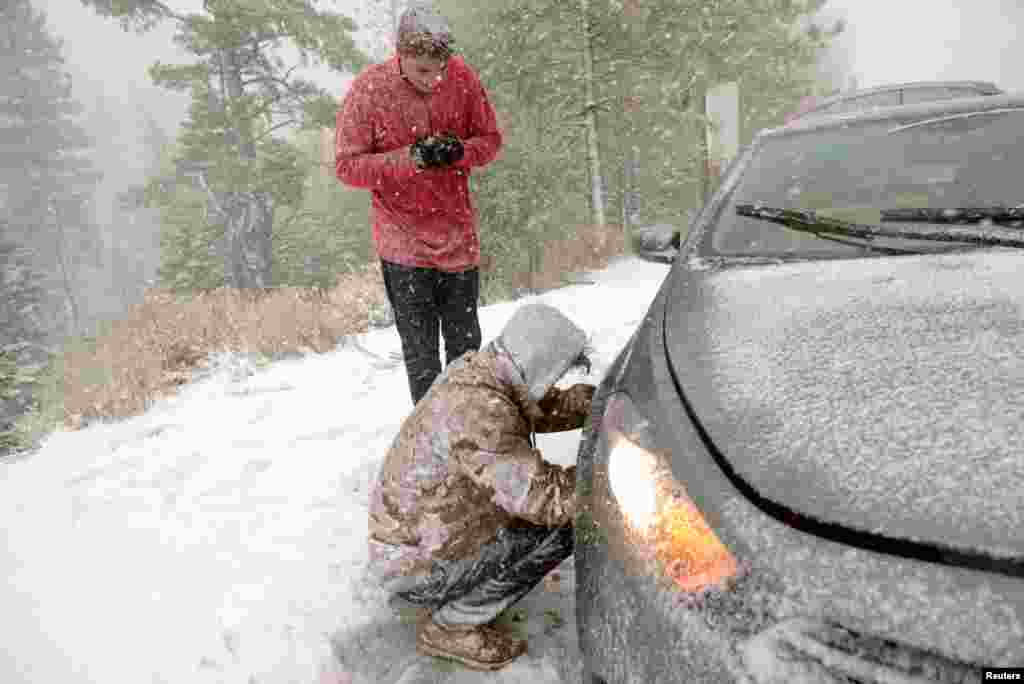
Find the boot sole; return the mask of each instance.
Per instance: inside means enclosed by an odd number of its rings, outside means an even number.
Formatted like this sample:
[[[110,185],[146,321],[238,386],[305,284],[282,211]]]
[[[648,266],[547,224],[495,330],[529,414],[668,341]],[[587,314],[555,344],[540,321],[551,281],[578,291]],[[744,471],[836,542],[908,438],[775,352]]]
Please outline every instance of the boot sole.
[[[417,643],[417,649],[421,654],[456,661],[471,669],[482,671],[494,671],[502,668],[514,661],[520,654],[512,656],[503,661],[495,663],[489,663],[475,660],[435,648],[426,644]]]

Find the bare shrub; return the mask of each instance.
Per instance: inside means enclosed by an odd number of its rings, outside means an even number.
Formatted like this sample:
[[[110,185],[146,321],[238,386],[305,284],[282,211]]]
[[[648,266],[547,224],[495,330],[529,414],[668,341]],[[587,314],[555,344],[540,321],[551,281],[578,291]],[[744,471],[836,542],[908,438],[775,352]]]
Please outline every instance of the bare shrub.
[[[204,365],[210,352],[227,351],[258,354],[269,357],[290,353],[328,352],[342,337],[366,330],[369,308],[384,301],[384,291],[378,262],[358,272],[342,275],[331,290],[290,287],[251,291],[223,288],[182,297],[162,288],[148,291],[143,302],[132,307],[124,318],[114,322],[89,343],[70,346],[63,354],[63,396],[65,423],[74,428],[86,420],[104,417],[125,417],[143,412],[149,403],[191,380],[191,370]]]
[[[544,241],[540,251],[542,255],[538,271],[532,273],[524,272],[512,274],[513,287],[542,291],[566,285],[566,276],[574,272],[600,269],[606,266],[610,258],[626,253],[626,242],[621,225],[614,224],[598,225],[590,224],[576,227],[571,236]]]

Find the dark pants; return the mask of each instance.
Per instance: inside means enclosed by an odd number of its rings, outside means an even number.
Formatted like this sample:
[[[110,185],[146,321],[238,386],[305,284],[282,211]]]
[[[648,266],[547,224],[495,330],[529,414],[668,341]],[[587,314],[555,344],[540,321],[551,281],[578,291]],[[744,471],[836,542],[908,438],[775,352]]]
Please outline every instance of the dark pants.
[[[477,557],[461,561],[436,562],[430,575],[420,585],[395,595],[411,604],[432,608],[434,622],[446,626],[487,624],[533,589],[549,573],[573,553],[574,543],[572,524],[557,528],[547,528],[522,523],[500,530],[496,539],[484,547]]]
[[[382,260],[382,270],[386,292],[394,313],[396,327],[400,337],[413,403],[417,403],[441,372],[439,333],[444,336],[447,365],[466,352],[478,350],[481,344],[481,335],[477,307],[479,292],[479,269],[450,273],[433,269],[403,266]]]

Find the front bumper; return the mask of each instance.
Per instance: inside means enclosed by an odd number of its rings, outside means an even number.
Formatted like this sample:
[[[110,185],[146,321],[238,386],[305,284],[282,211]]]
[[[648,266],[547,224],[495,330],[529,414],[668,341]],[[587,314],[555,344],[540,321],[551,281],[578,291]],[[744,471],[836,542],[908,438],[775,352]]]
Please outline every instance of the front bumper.
[[[579,641],[589,668],[599,677],[592,684],[742,683],[747,684],[934,684],[981,683],[982,666],[1019,666],[1024,663],[1024,641],[1020,641],[1020,615],[1012,587],[999,585],[999,578],[987,578],[966,591],[950,569],[935,565],[916,564],[813,539],[770,519],[745,510],[734,520],[719,520],[716,530],[741,559],[746,571],[728,588],[690,596],[672,584],[632,545],[630,530],[615,506],[588,506],[578,524],[576,553]],[[599,473],[594,493],[602,497]],[[743,532],[729,524],[742,521]]]
[[[781,622],[739,644],[739,655],[747,675],[755,684],[845,684],[849,682],[913,684],[919,682],[972,683],[981,681],[981,669],[958,663],[920,649],[875,637],[862,635],[837,625],[796,618]]]

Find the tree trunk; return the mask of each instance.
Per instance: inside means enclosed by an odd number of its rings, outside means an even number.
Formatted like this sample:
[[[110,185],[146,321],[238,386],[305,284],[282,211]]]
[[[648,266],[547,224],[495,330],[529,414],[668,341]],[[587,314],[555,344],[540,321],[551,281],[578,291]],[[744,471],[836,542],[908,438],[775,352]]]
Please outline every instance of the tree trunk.
[[[272,252],[273,202],[268,192],[229,192],[222,208],[225,220],[225,272],[228,286],[243,289],[262,289],[271,286]],[[222,72],[227,92],[226,102],[236,101],[244,95],[241,72],[243,67],[238,49],[227,49],[220,52]],[[251,131],[235,126],[226,133],[237,146],[240,159],[251,164],[255,162],[256,152]]]
[[[261,289],[269,287],[271,279],[273,211],[268,193],[246,192],[232,194],[227,198],[225,231],[226,251],[226,274],[228,287],[247,289]]]
[[[64,218],[57,213],[55,202],[51,199],[49,203],[49,214],[52,218],[54,223],[53,227],[56,231],[55,240],[55,251],[65,297],[65,311],[70,319],[70,325],[66,326],[65,334],[72,335],[77,334],[80,330],[80,322],[79,309],[72,284],[65,254],[66,252]]]
[[[700,210],[709,199],[711,186],[710,171],[710,163],[707,124],[707,83],[701,78],[694,87],[693,106],[696,114],[697,138],[697,148],[698,152],[697,167],[698,178],[697,185],[697,209]]]
[[[591,195],[590,199],[592,224],[602,226],[606,225],[604,198],[604,187],[598,141],[597,110],[595,87],[595,75],[593,49],[593,30],[590,19],[590,0],[581,0],[581,25],[583,36],[584,75],[585,93],[585,125],[587,144],[587,155]]]
[[[632,229],[641,221],[641,201],[639,188],[640,162],[641,155],[637,140],[637,128],[636,121],[641,105],[640,71],[632,58],[627,66],[625,82],[627,86],[623,104],[623,114],[627,117],[629,142],[623,169],[623,220],[624,244],[630,245]],[[639,0],[624,0],[623,5],[623,18],[627,28],[631,51],[634,55],[639,54],[642,38],[642,10]]]
[[[627,151],[627,156],[624,162],[623,184],[624,188],[623,207],[623,226],[628,239],[630,229],[639,223],[641,206],[640,195],[638,187],[638,179],[640,166],[639,157],[639,148],[635,145],[631,145]]]

